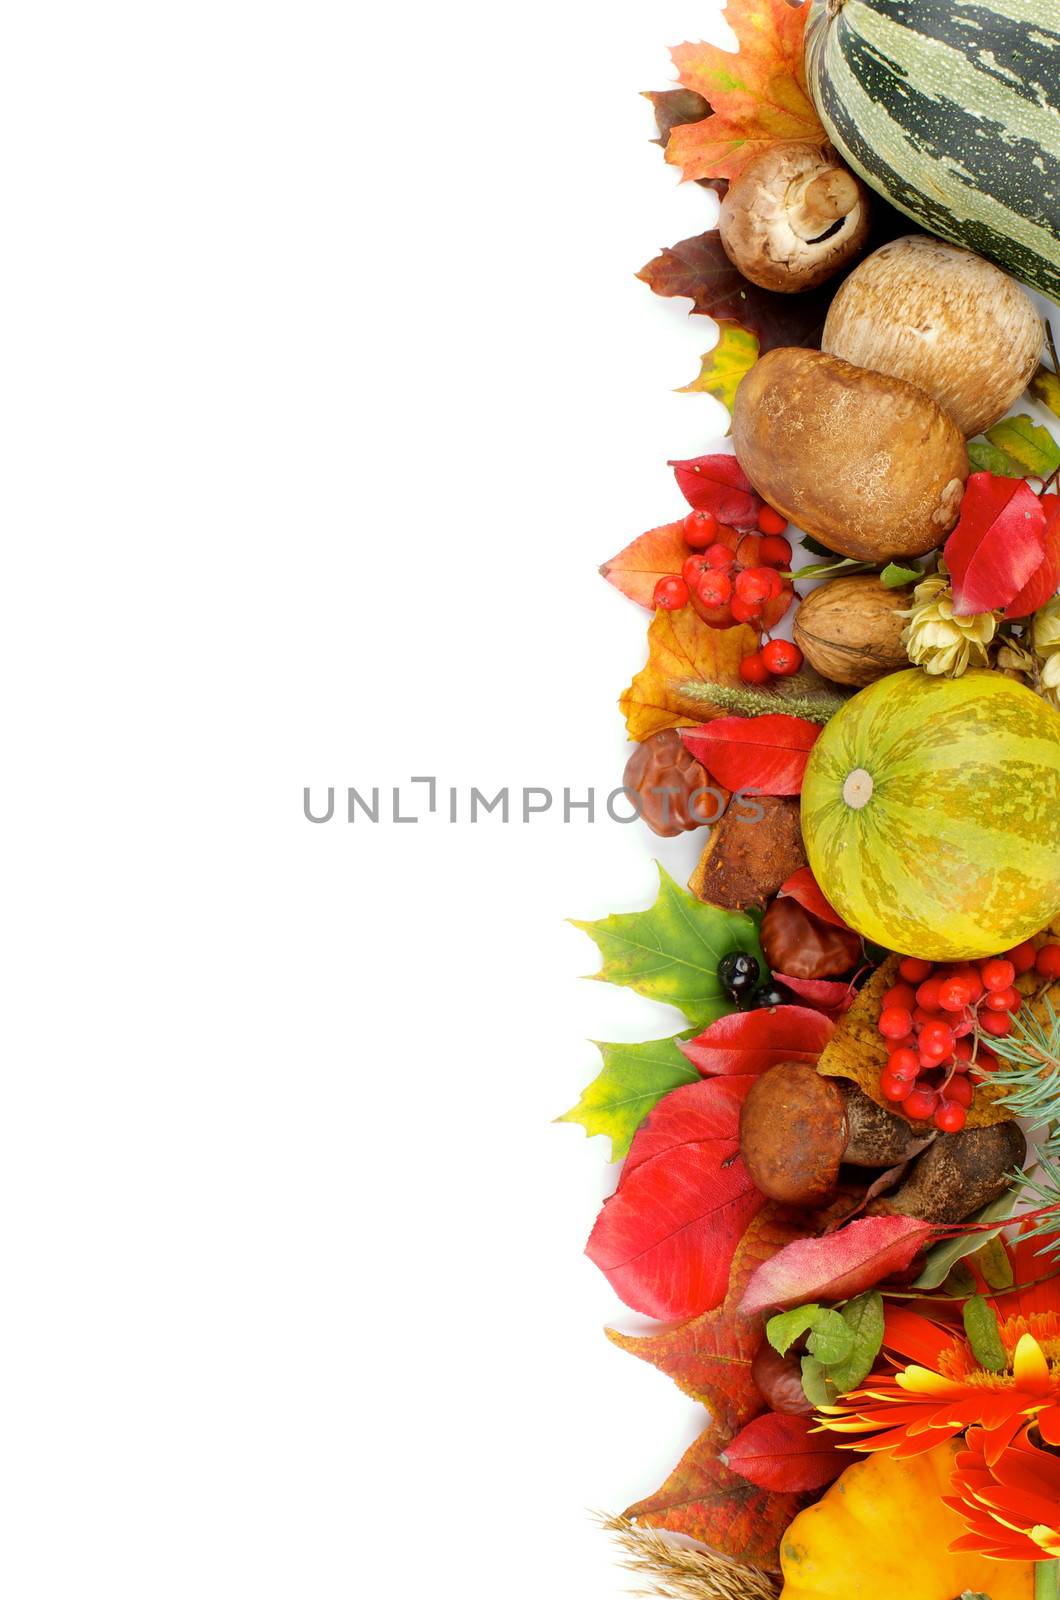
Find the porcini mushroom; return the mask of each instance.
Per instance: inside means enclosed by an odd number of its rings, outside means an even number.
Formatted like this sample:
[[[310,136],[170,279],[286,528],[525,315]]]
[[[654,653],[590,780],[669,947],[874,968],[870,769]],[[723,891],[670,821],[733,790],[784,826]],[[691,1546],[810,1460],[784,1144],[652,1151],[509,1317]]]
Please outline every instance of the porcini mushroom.
[[[813,1066],[802,1063],[781,1063],[760,1075],[745,1098],[740,1115],[740,1150],[755,1187],[771,1199],[790,1205],[815,1206],[830,1196],[836,1187],[841,1164],[887,1168],[909,1159],[924,1149],[935,1135],[919,1130],[903,1118],[875,1104],[855,1086],[819,1075]]]
[[[868,193],[863,183],[843,165],[831,145],[792,142],[773,145],[751,161],[729,188],[720,206],[719,231],[726,254],[743,275],[759,286],[781,292],[797,292],[812,288],[831,277],[858,254],[867,239],[869,223]]]
[[[915,1163],[907,1180],[897,1192],[870,1205],[871,1214],[908,1216],[943,1223],[960,1222],[1000,1197],[1009,1189],[1011,1172],[1023,1164],[1027,1151],[1026,1139],[1017,1121],[1008,1120],[983,1128],[965,1130],[938,1138]]]

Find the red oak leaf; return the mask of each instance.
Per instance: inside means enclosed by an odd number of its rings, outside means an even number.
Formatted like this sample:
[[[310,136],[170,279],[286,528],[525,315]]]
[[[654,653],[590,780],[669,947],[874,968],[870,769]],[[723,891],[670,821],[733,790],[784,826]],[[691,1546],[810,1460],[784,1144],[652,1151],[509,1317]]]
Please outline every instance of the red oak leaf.
[[[1046,557],[1028,582],[1004,610],[1006,618],[1018,618],[1030,615],[1048,602],[1055,594],[1060,586],[1060,494],[1047,494],[1039,497],[1045,516],[1044,536]]]
[[[834,1023],[819,1011],[795,1005],[783,1005],[772,1008],[730,1013],[711,1024],[693,1040],[678,1041],[678,1047],[690,1063],[705,1077],[731,1075],[757,1075],[780,1063],[791,1061],[815,1064],[834,1030]]]
[[[831,905],[822,892],[810,867],[806,866],[798,871],[783,884],[778,892],[779,896],[788,896],[794,899],[808,912],[825,922],[837,927],[845,929],[849,926],[844,919]]]
[[[636,275],[657,294],[664,297],[687,297],[693,301],[691,313],[708,315],[719,321],[733,320],[758,336],[760,354],[779,346],[819,346],[826,315],[837,288],[835,281],[809,293],[785,294],[760,287],[747,278],[727,257],[716,229],[666,247]]]
[[[661,1320],[681,1320],[711,1309],[721,1302],[727,1290],[729,1269],[736,1246],[752,1216],[764,1203],[738,1152],[739,1109],[754,1080],[753,1076],[717,1078],[681,1087],[666,1095],[636,1132],[616,1193],[604,1203],[588,1242],[587,1254],[604,1273],[620,1298],[633,1309]]]
[[[944,548],[944,558],[951,574],[955,615],[968,615],[999,609],[1009,605],[1029,582],[1045,559],[1045,514],[1040,501],[1024,481],[978,471],[968,478],[958,521]]]
[[[833,1435],[819,1432],[814,1418],[770,1412],[751,1421],[721,1453],[721,1461],[732,1470],[762,1488],[779,1493],[803,1492],[822,1488],[836,1479],[850,1464],[850,1454],[839,1449]]]
[[[764,503],[754,490],[735,457],[731,455],[718,454],[668,463],[674,469],[677,485],[693,509],[712,512],[720,523],[741,529],[757,528],[758,513]]]
[[[715,779],[733,792],[748,790],[771,796],[790,796],[800,793],[809,753],[821,732],[821,725],[787,714],[771,714],[757,717],[721,717],[705,726],[684,730],[682,736],[686,746]]]
[[[689,1536],[730,1559],[772,1571],[779,1569],[779,1547],[782,1534],[803,1505],[802,1497],[792,1494],[774,1494],[758,1487],[726,1467],[720,1455],[728,1441],[725,1432],[711,1424],[686,1453],[675,1470],[657,1492],[628,1509],[625,1515],[636,1522]]]
[[[827,1236],[794,1241],[756,1271],[741,1301],[740,1309],[746,1312],[801,1304],[818,1300],[836,1300],[855,1296],[895,1273],[906,1270],[934,1230],[935,1224],[904,1216],[882,1216],[858,1220]]]
[[[804,1226],[775,1204],[767,1203],[750,1222],[733,1257],[728,1291],[722,1305],[694,1319],[656,1333],[638,1337],[607,1329],[607,1336],[614,1344],[663,1371],[686,1393],[707,1407],[717,1423],[732,1433],[764,1409],[765,1403],[751,1375],[752,1361],[763,1339],[765,1314],[744,1315],[737,1305],[751,1275],[762,1262],[804,1231]]]
[[[645,607],[654,610],[654,589],[661,577],[680,573],[684,561],[691,552],[684,540],[682,522],[678,521],[654,529],[640,536],[617,555],[599,568],[600,573],[626,596]]]

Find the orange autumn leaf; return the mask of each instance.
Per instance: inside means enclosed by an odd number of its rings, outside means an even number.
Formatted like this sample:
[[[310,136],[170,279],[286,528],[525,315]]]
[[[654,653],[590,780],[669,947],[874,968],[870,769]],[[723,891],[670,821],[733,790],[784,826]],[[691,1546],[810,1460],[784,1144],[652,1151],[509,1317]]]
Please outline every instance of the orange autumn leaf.
[[[664,576],[680,574],[683,563],[689,554],[689,547],[684,539],[683,520],[660,526],[641,535],[618,554],[600,567],[600,574],[627,596],[648,609],[654,609],[654,592],[657,582]]]
[[[659,1490],[628,1509],[625,1514],[631,1521],[689,1536],[732,1560],[774,1571],[779,1569],[779,1545],[783,1533],[805,1502],[805,1496],[792,1493],[774,1493],[759,1487],[727,1468],[719,1457],[732,1438],[726,1430],[712,1423],[697,1439]]]
[[[658,610],[648,631],[649,661],[622,695],[619,704],[625,716],[630,739],[642,741],[663,729],[699,725],[720,711],[706,702],[684,698],[678,691],[678,684],[688,681],[738,686],[740,661],[757,647],[757,637],[746,624],[715,630],[702,621],[690,605],[678,611]]]
[[[768,1406],[751,1378],[751,1363],[764,1337],[765,1314],[743,1314],[738,1308],[743,1292],[757,1268],[806,1229],[788,1218],[783,1209],[769,1203],[751,1220],[734,1255],[727,1296],[719,1307],[683,1323],[646,1336],[628,1336],[610,1328],[607,1337],[619,1347],[647,1361],[666,1373],[683,1391],[707,1407],[717,1424],[734,1434]]]
[[[672,53],[682,86],[703,96],[714,110],[709,118],[673,127],[666,150],[667,161],[682,168],[684,179],[737,178],[752,159],[777,142],[791,140],[824,141],[826,135],[808,94],[803,65],[803,34],[808,4],[796,8],[784,0],[731,0],[724,14],[739,43],[738,54],[707,43],[679,45]]]

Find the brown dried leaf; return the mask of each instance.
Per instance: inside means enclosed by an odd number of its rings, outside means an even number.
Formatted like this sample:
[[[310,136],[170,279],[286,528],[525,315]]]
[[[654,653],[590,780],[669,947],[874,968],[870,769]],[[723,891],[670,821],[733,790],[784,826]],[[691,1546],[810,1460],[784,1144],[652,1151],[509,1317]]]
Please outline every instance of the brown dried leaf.
[[[819,1059],[816,1070],[824,1076],[841,1077],[853,1082],[875,1103],[893,1111],[895,1107],[881,1095],[878,1079],[887,1062],[889,1046],[876,1030],[883,993],[897,981],[898,955],[890,955],[862,988],[850,1009],[839,1021],[834,1034]],[[974,1105],[969,1112],[966,1127],[970,1129],[987,1127],[1012,1118],[1012,1113],[998,1103],[999,1091],[982,1084],[977,1086]]]
[[[757,637],[745,623],[728,629],[711,629],[690,606],[678,611],[657,611],[648,631],[649,661],[619,700],[630,738],[641,742],[664,728],[696,726],[721,712],[707,702],[683,698],[677,686],[686,681],[739,685],[739,661],[757,647]]]

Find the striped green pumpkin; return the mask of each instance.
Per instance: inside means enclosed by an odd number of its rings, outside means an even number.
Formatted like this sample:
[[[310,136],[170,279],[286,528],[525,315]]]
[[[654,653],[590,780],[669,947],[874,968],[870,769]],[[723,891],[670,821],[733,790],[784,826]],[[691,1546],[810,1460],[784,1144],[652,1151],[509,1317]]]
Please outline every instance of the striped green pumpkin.
[[[1060,300],[1060,0],[813,0],[806,28],[806,69],[811,93],[829,135],[846,160],[867,182],[928,231],[980,253],[1043,293]]]
[[[810,864],[826,897],[854,928],[885,948],[938,961],[976,957],[1004,951],[1042,929],[1060,909],[1060,715],[1028,688],[993,672],[970,672],[956,681],[911,670],[889,675],[856,695],[826,724],[810,755],[802,792],[802,829]]]

